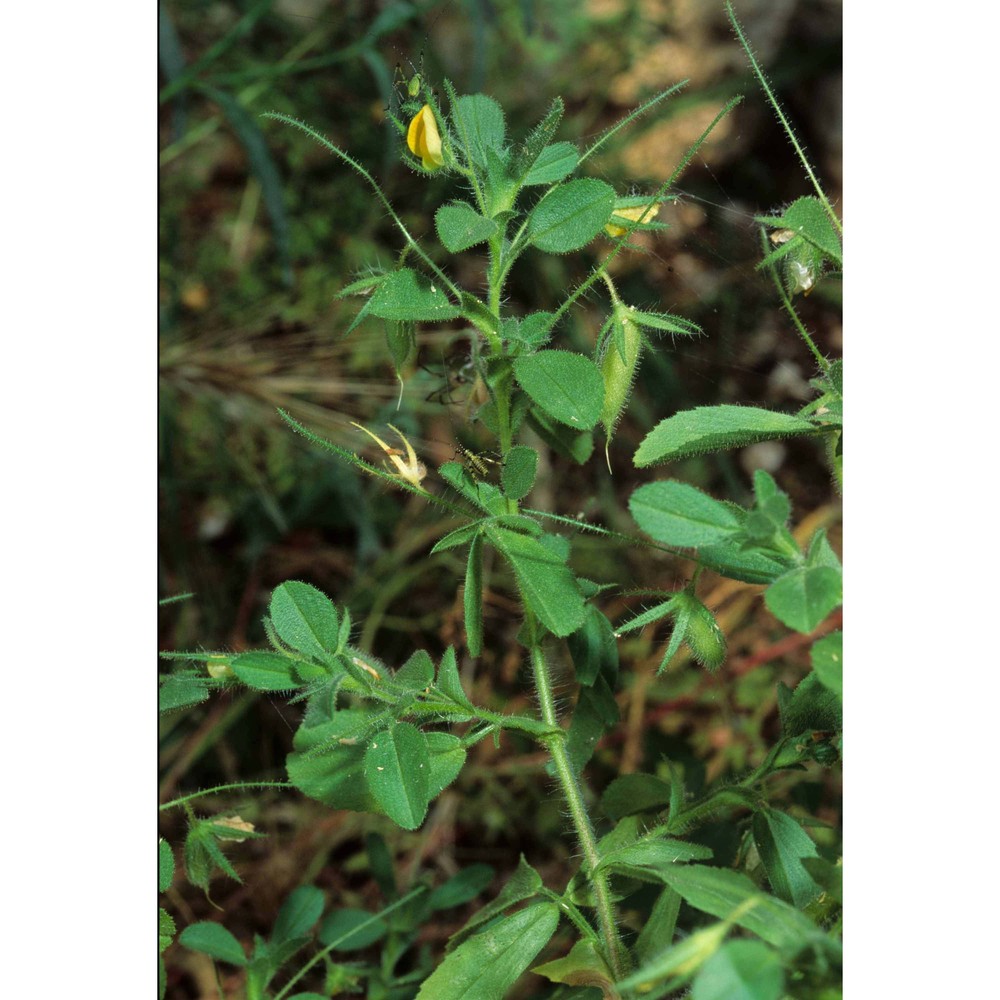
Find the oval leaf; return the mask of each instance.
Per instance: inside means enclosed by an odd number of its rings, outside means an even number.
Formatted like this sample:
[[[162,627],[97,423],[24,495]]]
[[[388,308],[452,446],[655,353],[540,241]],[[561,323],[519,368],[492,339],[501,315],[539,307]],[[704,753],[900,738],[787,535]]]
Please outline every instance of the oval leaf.
[[[529,493],[534,483],[537,468],[538,454],[535,449],[522,445],[514,445],[508,452],[503,465],[501,479],[504,491],[507,497],[516,500],[521,500]]]
[[[242,967],[248,963],[242,947],[232,933],[218,923],[210,922],[198,922],[185,928],[178,939],[185,947],[202,952],[218,960]]]
[[[496,156],[502,155],[505,135],[505,124],[503,111],[500,105],[492,98],[482,94],[461,96],[455,104],[452,113],[452,118],[460,142],[470,157],[482,166],[487,166],[490,151]]]
[[[448,733],[440,732],[426,733],[427,746],[430,756],[430,770],[428,796],[432,800],[445,788],[453,782],[460,772],[466,758],[466,752],[459,738]]]
[[[324,905],[324,895],[317,887],[306,885],[295,889],[284,902],[275,921],[270,940],[272,944],[278,944],[291,939],[308,935],[322,913]]]
[[[578,430],[588,430],[594,427],[600,417],[604,398],[604,386],[601,372],[589,358],[571,352],[559,350],[546,350],[517,358],[514,364],[514,371],[518,382],[535,404],[556,420]]]
[[[527,222],[527,233],[532,243],[541,250],[553,253],[562,253],[578,249],[591,241],[601,230],[612,214],[615,200],[615,191],[604,182],[591,177],[567,182],[551,190],[532,211]]]
[[[648,433],[634,456],[634,464],[640,468],[707,452],[741,447],[761,441],[783,438],[791,435],[814,433],[819,429],[809,421],[795,416],[759,408],[730,405],[720,405],[684,411],[662,421]]]
[[[574,171],[579,161],[579,155],[575,146],[570,142],[562,141],[544,147],[522,182],[523,186],[547,185],[560,181]]]
[[[280,585],[273,593],[269,609],[270,616],[279,637],[290,647],[308,655],[321,656],[326,652],[336,652],[339,632],[339,617],[333,602],[317,588],[299,581],[290,581]]]
[[[489,540],[511,565],[521,591],[528,606],[548,630],[557,636],[564,637],[575,631],[583,624],[585,605],[576,580],[565,561],[539,540],[492,524],[487,530]]]
[[[370,313],[384,319],[400,321],[433,321],[457,318],[460,310],[450,302],[442,288],[423,275],[403,267],[392,274],[382,282],[370,300]]]
[[[443,962],[423,984],[417,995],[417,1000],[480,1000],[503,997],[550,939],[558,924],[559,910],[555,904],[547,902],[533,905],[500,920],[489,928],[465,941],[446,957]]]
[[[662,481],[647,484],[637,489],[630,498],[629,509],[637,524],[653,538],[664,543],[681,547],[695,547],[720,542],[735,532],[740,527],[737,517],[730,508],[691,485],[675,481]]]
[[[842,673],[843,651],[843,635],[841,631],[835,631],[815,642],[812,647],[811,658],[813,669],[824,686],[841,698],[843,695],[843,678]]]
[[[370,741],[364,757],[364,776],[373,796],[388,816],[405,829],[415,829],[423,821],[430,799],[430,759],[425,735],[410,723],[400,723],[379,732]]]
[[[435,224],[439,238],[446,249],[453,253],[462,251],[487,240],[497,232],[497,226],[495,222],[482,216],[470,205],[464,202],[456,202],[439,207],[435,217]]]
[[[286,691],[298,688],[300,683],[293,673],[294,661],[280,654],[263,651],[252,651],[236,655],[231,661],[231,667],[235,675],[247,686],[258,691]]]
[[[813,566],[794,569],[780,577],[765,591],[765,604],[772,613],[787,626],[803,633],[808,633],[817,627],[829,613],[842,602],[842,574],[831,566]]]

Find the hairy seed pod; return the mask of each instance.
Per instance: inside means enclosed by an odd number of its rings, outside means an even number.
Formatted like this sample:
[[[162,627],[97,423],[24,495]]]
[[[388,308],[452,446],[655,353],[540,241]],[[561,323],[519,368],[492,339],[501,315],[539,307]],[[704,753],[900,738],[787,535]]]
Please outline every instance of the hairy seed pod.
[[[604,386],[604,401],[600,419],[605,429],[608,446],[630,394],[638,366],[642,345],[641,333],[637,324],[629,318],[628,307],[617,305],[611,333],[606,339],[601,364],[601,370]]]
[[[726,639],[710,610],[692,594],[685,592],[682,596],[689,612],[686,630],[684,638],[697,661],[711,671],[715,671],[723,662],[726,652]]]

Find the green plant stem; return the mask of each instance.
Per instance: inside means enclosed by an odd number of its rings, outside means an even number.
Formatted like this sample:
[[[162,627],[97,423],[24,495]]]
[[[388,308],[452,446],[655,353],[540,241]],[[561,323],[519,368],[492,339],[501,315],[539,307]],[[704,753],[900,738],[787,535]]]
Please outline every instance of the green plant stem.
[[[730,0],[726,0],[726,10],[735,33],[765,94],[794,148],[828,215],[838,232],[843,234],[842,225],[819,182],[790,124],[786,118],[778,101],[771,89],[763,70],[757,60],[737,18]]]
[[[827,373],[830,368],[830,363],[821,353],[812,338],[799,318],[792,302],[776,268],[771,264],[768,269],[784,306],[800,335],[815,357],[820,371]],[[761,234],[762,243],[766,252],[766,239],[762,229]]]
[[[587,876],[592,887],[598,919],[610,966],[616,978],[621,978],[625,971],[623,948],[618,931],[606,873],[599,869],[600,856],[593,827],[583,799],[580,783],[570,763],[563,737],[546,741],[563,791],[585,860]],[[530,651],[535,684],[543,721],[552,726],[558,725],[550,675],[541,646],[536,641]],[[529,621],[533,632],[538,626]]]
[[[177,807],[197,798],[232,790],[242,790],[262,788],[295,788],[291,782],[238,782],[197,791],[169,801],[158,806],[161,811]]]

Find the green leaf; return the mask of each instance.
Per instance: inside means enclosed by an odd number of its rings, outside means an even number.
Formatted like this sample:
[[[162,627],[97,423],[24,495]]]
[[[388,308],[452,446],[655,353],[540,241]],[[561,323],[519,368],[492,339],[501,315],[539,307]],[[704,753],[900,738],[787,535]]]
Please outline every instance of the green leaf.
[[[460,97],[453,106],[451,115],[460,142],[472,160],[481,166],[488,166],[490,151],[496,156],[502,156],[505,133],[505,126],[503,110],[495,100],[485,95],[477,94]]]
[[[504,340],[512,340],[534,349],[542,346],[551,336],[554,313],[543,311],[528,314],[520,319],[509,317],[504,321],[503,334]]]
[[[364,910],[349,908],[332,911],[323,921],[319,930],[318,936],[321,943],[328,946],[333,945],[333,950],[344,951],[360,950],[383,938],[388,932],[388,925],[380,918]]]
[[[576,147],[570,142],[561,141],[547,146],[541,151],[522,181],[523,186],[550,185],[567,177],[574,171],[579,161],[579,154]]]
[[[174,861],[172,848],[166,840],[160,839],[158,846],[158,882],[159,892],[165,892],[172,884],[174,873]]]
[[[593,686],[600,675],[604,674],[610,685],[617,679],[619,663],[618,649],[613,628],[607,618],[595,608],[588,605],[583,625],[567,637],[567,646],[573,661],[576,678],[581,685]]]
[[[733,940],[726,943],[701,966],[692,985],[691,1000],[780,1000],[785,994],[784,974],[780,957],[768,946],[758,941],[748,940]]]
[[[664,872],[670,870],[679,863],[694,860],[706,860],[712,857],[711,849],[703,845],[667,838],[656,838],[648,836],[633,844],[606,852],[602,857],[598,867],[642,878],[652,877],[657,881],[665,882]]]
[[[741,447],[761,441],[783,438],[791,435],[817,433],[817,428],[810,421],[791,415],[759,408],[731,405],[727,404],[684,411],[662,421],[646,435],[634,457],[634,465],[640,468],[659,463],[674,461],[701,453]]]
[[[158,949],[161,954],[171,943],[176,932],[176,926],[174,921],[170,914],[160,906],[158,913]]]
[[[508,498],[515,500],[520,500],[527,496],[533,486],[537,468],[538,454],[536,450],[530,447],[522,445],[514,445],[508,452],[505,458],[501,476],[501,480],[504,491]]]
[[[364,758],[364,774],[372,795],[389,817],[404,829],[416,829],[424,819],[430,799],[430,758],[424,734],[410,723],[403,722],[378,732],[369,742]]]
[[[468,937],[476,928],[489,921],[510,907],[533,897],[543,889],[543,882],[536,870],[527,862],[522,853],[517,867],[496,898],[478,910],[461,930],[451,937],[448,949]]]
[[[616,821],[624,817],[650,811],[659,810],[669,805],[671,796],[671,785],[650,774],[638,773],[622,775],[612,781],[605,790],[601,799],[602,809],[609,818]]]
[[[739,520],[730,507],[714,499],[695,487],[685,483],[669,480],[646,484],[633,492],[629,502],[629,510],[639,527],[656,540],[679,547],[697,547],[721,541],[734,534],[739,527]]]
[[[635,945],[637,956],[644,965],[655,955],[662,952],[672,944],[681,901],[680,895],[669,886],[664,886],[660,893],[649,917],[645,922]]]
[[[231,666],[236,676],[249,687],[258,691],[285,691],[297,689],[301,686],[293,671],[295,661],[280,654],[263,651],[251,651],[232,657]]]
[[[369,713],[363,710],[344,709],[336,712],[333,721],[307,729],[300,727],[295,736],[295,752],[290,753],[286,762],[289,780],[305,794],[335,809],[348,809],[361,812],[379,811],[365,781],[363,767],[365,746],[352,743],[340,744],[339,740],[357,740],[358,722],[363,733],[365,723],[370,719]],[[321,754],[309,752],[326,745],[330,748]]]
[[[841,698],[843,694],[843,676],[842,672],[843,658],[843,633],[838,630],[823,637],[814,643],[811,650],[812,667],[824,686]]]
[[[640,969],[617,984],[619,989],[629,991],[628,995],[663,997],[676,991],[689,980],[693,973],[720,948],[730,927],[728,922],[720,922],[695,931],[665,950],[651,956]]]
[[[740,546],[740,542],[737,538],[719,544],[699,547],[698,554],[699,561],[706,567],[730,578],[756,584],[770,584],[785,573],[793,563],[792,556],[759,549],[745,549]]]
[[[576,942],[568,954],[561,958],[534,967],[531,971],[548,979],[552,982],[573,985],[585,984],[594,987],[600,987],[604,995],[612,995],[614,975],[600,954],[593,940],[584,939]]]
[[[527,235],[534,245],[545,252],[562,253],[576,250],[590,242],[602,229],[612,214],[616,194],[608,184],[593,177],[568,181],[551,189],[533,209],[527,220]]]
[[[570,458],[579,465],[586,463],[593,451],[593,434],[589,431],[576,431],[552,419],[539,408],[534,406],[529,413],[529,420],[533,428],[548,446],[554,449],[558,454]]]
[[[765,593],[765,604],[772,613],[787,626],[803,633],[809,633],[819,625],[830,612],[842,602],[842,574],[829,566],[807,566],[790,570],[773,583]]]
[[[575,772],[580,773],[591,758],[598,742],[608,730],[618,723],[620,715],[613,693],[604,678],[599,678],[595,687],[581,687],[569,729],[566,736],[566,750],[571,766]]]
[[[416,352],[416,333],[414,321],[385,321],[386,344],[398,378],[411,356]]]
[[[282,584],[273,592],[268,613],[279,636],[289,647],[305,654],[320,657],[325,653],[337,652],[339,629],[339,617],[333,602],[317,588],[299,581],[291,581]]]
[[[802,859],[819,856],[816,845],[795,819],[783,812],[766,808],[762,808],[755,812],[752,823],[753,838],[772,889],[777,896],[801,910],[820,893],[820,888],[802,865]]]
[[[215,959],[239,966],[244,966],[248,963],[242,946],[232,933],[218,923],[210,922],[198,922],[185,928],[178,940],[186,947],[206,954]]]
[[[158,697],[158,712],[162,714],[193,706],[207,700],[209,696],[208,680],[197,677],[189,676],[168,676],[159,688]]]
[[[703,332],[697,324],[685,318],[667,313],[655,313],[633,309],[628,309],[628,316],[635,324],[646,329],[653,329],[658,331],[681,335],[698,335]]]
[[[431,550],[432,554],[452,548],[463,546],[469,543],[481,530],[479,522],[474,522],[462,526],[450,532],[437,541]]]
[[[555,931],[559,918],[559,907],[553,903],[546,902],[535,904],[502,919],[459,945],[442,963],[423,984],[417,995],[417,1000],[483,1000],[503,997],[527,968]]]
[[[790,737],[795,737],[807,732],[839,732],[842,728],[842,700],[833,692],[824,686],[815,672],[811,672],[801,681],[787,699],[783,707],[779,701],[783,732]]]
[[[437,686],[440,692],[456,704],[474,713],[474,707],[463,689],[460,678],[454,648],[449,646],[443,655],[438,668]]]
[[[804,196],[795,200],[778,218],[762,217],[757,221],[765,221],[769,225],[792,230],[799,239],[818,250],[840,269],[843,265],[842,250],[840,240],[822,203],[815,196]]]
[[[482,536],[477,534],[470,546],[464,588],[463,598],[467,647],[470,655],[476,657],[481,656],[483,639],[483,616],[482,593],[483,581]]]
[[[428,793],[430,799],[434,798],[457,778],[466,759],[466,752],[459,738],[448,733],[440,732],[431,732],[426,734],[427,745],[430,756],[430,769]]]
[[[486,526],[486,533],[491,543],[504,557],[512,567],[520,590],[528,606],[546,628],[556,636],[564,637],[575,631],[583,623],[585,608],[584,601],[575,578],[564,561],[539,539],[515,532],[495,524]]]
[[[441,206],[436,212],[435,223],[439,239],[448,251],[454,253],[460,252],[487,240],[496,234],[498,230],[496,222],[481,215],[468,203],[459,201]]]
[[[405,689],[417,691],[423,690],[432,684],[434,679],[434,667],[430,655],[423,649],[414,652],[396,673],[393,678],[395,682]]]
[[[276,918],[269,941],[275,946],[290,940],[308,935],[322,914],[324,903],[323,893],[316,887],[307,885],[298,887],[288,897],[282,905]]]
[[[522,185],[526,175],[536,162],[557,130],[565,109],[563,99],[557,96],[553,101],[546,115],[532,130],[517,153],[512,163],[512,174]]]
[[[779,949],[795,952],[822,936],[819,928],[802,913],[788,904],[763,892],[742,873],[696,864],[688,865],[676,865],[660,870],[663,881],[670,885],[693,907],[721,919],[729,918],[741,904],[753,899],[754,905],[737,917],[737,923]]]
[[[493,867],[486,864],[479,863],[468,866],[431,892],[428,901],[428,908],[433,911],[457,907],[471,901],[481,894],[491,883],[495,874]]]
[[[402,268],[387,277],[372,296],[370,306],[372,314],[384,319],[399,321],[438,321],[458,318],[459,309],[452,304],[441,287],[430,279],[408,268]]]
[[[514,371],[518,382],[534,403],[554,419],[578,430],[588,430],[594,427],[600,417],[604,398],[603,378],[599,369],[589,358],[571,352],[551,349],[518,357],[514,363]]]

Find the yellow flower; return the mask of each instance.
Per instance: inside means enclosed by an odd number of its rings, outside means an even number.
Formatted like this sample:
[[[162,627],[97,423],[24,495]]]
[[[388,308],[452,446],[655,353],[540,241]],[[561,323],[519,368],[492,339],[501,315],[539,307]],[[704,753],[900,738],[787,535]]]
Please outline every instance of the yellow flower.
[[[435,170],[444,164],[441,139],[436,120],[429,104],[425,104],[410,123],[407,134],[407,144],[411,152],[420,158],[425,169]]]
[[[412,446],[401,432],[392,425],[388,425],[399,437],[406,449],[406,461],[403,460],[403,452],[388,445],[376,435],[359,424],[352,421],[352,425],[363,431],[380,445],[398,472],[398,476],[417,488],[421,489],[421,481],[427,474],[426,466],[419,461]]]
[[[654,203],[632,207],[618,207],[614,209],[613,216],[631,221],[653,222],[659,211],[659,206]],[[618,238],[626,233],[626,228],[610,221],[604,228],[611,237]]]

